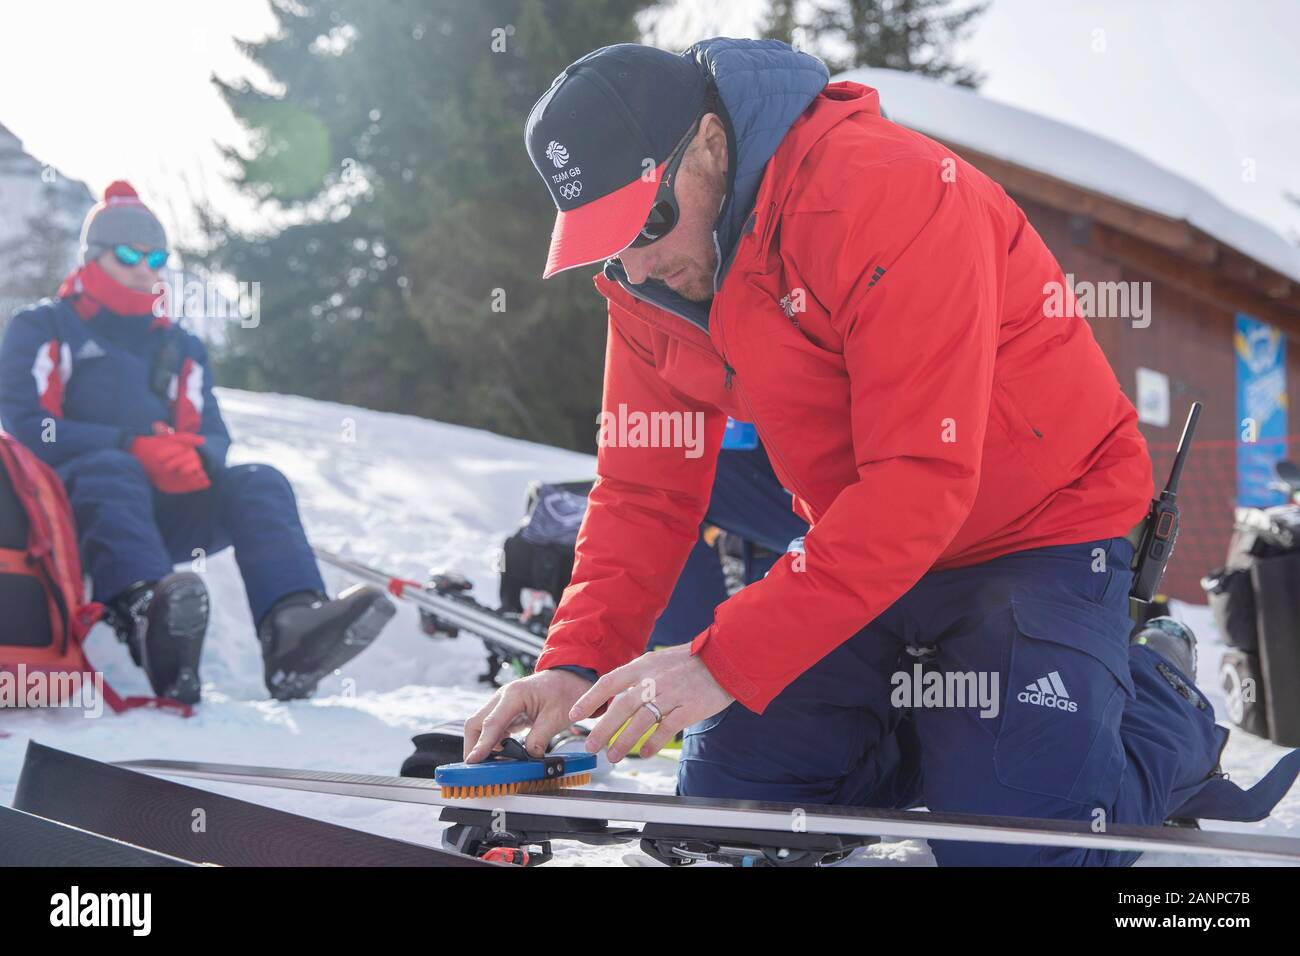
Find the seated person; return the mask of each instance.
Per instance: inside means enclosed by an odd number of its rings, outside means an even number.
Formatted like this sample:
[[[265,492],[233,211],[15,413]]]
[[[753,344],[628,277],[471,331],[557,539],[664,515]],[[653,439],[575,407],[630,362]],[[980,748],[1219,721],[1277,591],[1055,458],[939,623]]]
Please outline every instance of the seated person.
[[[319,680],[367,647],[395,611],[379,589],[359,586],[329,600],[301,524],[294,494],[283,474],[265,464],[225,465],[230,439],[213,392],[211,368],[202,341],[168,319],[160,275],[169,255],[164,228],[127,183],[113,182],[83,224],[80,267],[68,276],[55,297],[20,311],[10,320],[0,351],[0,424],[60,474],[73,508],[83,561],[109,620],[159,695],[194,704],[200,697],[199,660],[208,620],[208,593],[200,575],[174,571],[174,565],[233,545],[262,647],[267,688],[277,700],[310,696]]]

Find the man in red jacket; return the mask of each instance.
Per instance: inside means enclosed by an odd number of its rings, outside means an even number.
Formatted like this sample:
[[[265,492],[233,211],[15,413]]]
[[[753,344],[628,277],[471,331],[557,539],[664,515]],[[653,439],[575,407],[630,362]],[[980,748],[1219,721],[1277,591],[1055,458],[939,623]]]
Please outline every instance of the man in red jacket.
[[[1044,292],[1066,281],[1043,241],[1002,188],[940,144],[882,118],[876,91],[848,81],[829,85],[822,63],[775,41],[709,40],[678,56],[630,43],[598,50],[568,67],[531,111],[526,145],[559,210],[545,274],[606,260],[595,283],[610,309],[597,481],[578,541],[576,565],[533,676],[508,685],[467,723],[467,760],[482,760],[509,731],[531,723],[527,744],[537,754],[556,729],[605,709],[588,742],[617,760],[657,724],[641,752],[650,754],[684,731],[679,792],[694,795],[868,805],[1160,824],[1211,783],[1225,735],[1194,685],[1194,644],[1129,647],[1132,541],[1152,497],[1151,467],[1134,412],[1084,320],[1047,315]],[[688,645],[640,654],[704,515],[726,415],[754,423],[797,512],[812,526],[801,546],[717,609],[713,624]],[[937,843],[940,863],[1128,863],[1134,854]]]

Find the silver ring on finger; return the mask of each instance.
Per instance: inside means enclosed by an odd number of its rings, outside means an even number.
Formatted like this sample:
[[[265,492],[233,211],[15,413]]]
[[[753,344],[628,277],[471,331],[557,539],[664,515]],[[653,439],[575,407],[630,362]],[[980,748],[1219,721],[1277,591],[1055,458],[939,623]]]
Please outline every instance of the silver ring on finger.
[[[642,706],[649,709],[656,723],[662,722],[663,718],[663,714],[656,704],[652,701],[646,701]]]

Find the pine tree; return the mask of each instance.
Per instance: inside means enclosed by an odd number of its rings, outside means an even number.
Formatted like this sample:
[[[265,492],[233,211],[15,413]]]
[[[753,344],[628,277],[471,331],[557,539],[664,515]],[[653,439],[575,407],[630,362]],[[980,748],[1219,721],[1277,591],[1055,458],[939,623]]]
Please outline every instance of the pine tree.
[[[963,86],[975,88],[984,78],[973,68],[956,60],[951,49],[969,34],[976,20],[989,6],[988,0],[954,11],[953,0],[839,0],[815,6],[806,25],[795,22],[796,0],[770,0],[768,22],[793,29],[803,26],[812,47],[834,73],[857,67],[881,67],[917,73]]]
[[[76,228],[65,222],[65,217],[59,212],[57,194],[53,184],[45,183],[42,188],[42,211],[28,218],[25,229],[13,238],[0,244],[0,261],[5,264],[0,276],[0,333],[15,309],[53,295],[73,264],[76,255],[78,236]]]
[[[248,83],[218,84],[232,110],[254,136],[250,155],[229,154],[239,186],[262,202],[273,227],[263,235],[243,235],[210,211],[203,218],[212,243],[204,265],[261,284],[261,324],[255,329],[233,328],[218,371],[227,384],[288,391],[387,410],[404,411],[570,447],[593,449],[605,336],[604,307],[589,283],[596,266],[542,284],[540,275],[555,210],[523,147],[523,123],[533,102],[566,65],[599,45],[637,38],[635,16],[655,0],[485,0],[471,4],[455,0],[271,0],[278,27],[270,38],[242,49],[276,84],[272,93]]]
[[[759,25],[758,34],[761,39],[775,39],[792,44],[795,37],[795,31],[800,26],[796,17],[797,0],[768,0],[768,7]]]

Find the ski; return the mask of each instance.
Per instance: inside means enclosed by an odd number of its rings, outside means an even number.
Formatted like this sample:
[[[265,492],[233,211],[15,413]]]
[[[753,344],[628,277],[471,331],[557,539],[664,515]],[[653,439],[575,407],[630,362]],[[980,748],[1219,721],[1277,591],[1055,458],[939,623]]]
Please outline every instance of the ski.
[[[483,865],[480,860],[447,850],[384,837],[247,802],[54,749],[29,741],[12,808],[27,815],[6,821],[16,834],[33,835],[42,829],[56,836],[46,860],[67,864],[101,859],[115,865],[160,859],[223,866],[407,866],[434,867]],[[17,852],[0,839],[0,859]],[[5,834],[5,822],[0,820],[0,837]]]
[[[800,807],[787,804],[578,789],[481,799],[447,800],[433,780],[166,760],[136,760],[117,765],[146,773],[445,807],[443,821],[477,828],[487,816],[505,814],[506,826],[529,832],[529,825],[551,838],[606,842],[613,835],[630,838],[626,831],[611,830],[605,820],[641,824],[640,837],[682,843],[708,844],[710,833],[744,833],[765,853],[793,852],[813,838],[835,838],[844,850],[879,839],[923,839],[1259,858],[1300,863],[1300,839],[1260,834],[1115,824],[1095,833],[1087,823],[948,813],[831,806]],[[476,812],[483,816],[470,819],[463,814]]]
[[[16,809],[0,806],[0,867],[72,866],[85,867],[184,867],[195,865],[188,861],[153,851]]]
[[[521,673],[533,668],[545,642],[546,629],[540,622],[526,623],[516,615],[486,607],[464,592],[469,588],[435,587],[431,588],[419,582],[400,577],[318,547],[312,547],[317,559],[360,580],[382,587],[394,597],[416,605],[438,631],[453,637],[461,629],[483,640],[496,664],[510,663]],[[497,667],[490,664],[484,680],[494,680]]]

